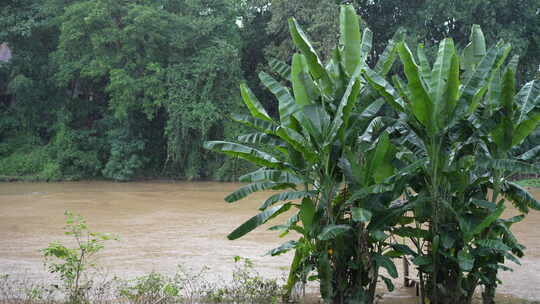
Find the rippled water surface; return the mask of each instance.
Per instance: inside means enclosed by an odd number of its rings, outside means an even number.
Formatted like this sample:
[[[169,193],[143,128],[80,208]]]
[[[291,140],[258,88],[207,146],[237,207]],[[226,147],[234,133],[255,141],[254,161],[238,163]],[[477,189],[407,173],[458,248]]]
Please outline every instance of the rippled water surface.
[[[131,278],[151,271],[172,272],[179,263],[195,269],[207,266],[216,274],[230,273],[235,255],[253,259],[257,269],[267,277],[279,277],[286,273],[286,268],[291,258],[290,254],[276,259],[263,254],[285,240],[277,238],[275,233],[261,227],[240,240],[228,241],[225,236],[238,225],[252,216],[268,193],[255,194],[245,200],[232,204],[224,203],[223,197],[241,185],[236,183],[184,183],[160,182],[121,183],[99,182],[75,182],[71,183],[0,183],[0,272],[34,278],[44,278],[47,274],[43,266],[39,250],[54,240],[67,240],[63,234],[64,210],[69,210],[81,214],[86,218],[91,230],[118,234],[122,241],[108,243],[99,261],[109,273]],[[502,274],[504,285],[500,288],[501,292],[529,299],[540,299],[540,212],[530,214],[525,221],[516,225],[514,230],[518,238],[527,248],[526,255],[522,261],[522,266],[512,266],[515,271]],[[536,197],[540,197],[538,190],[532,190]],[[508,216],[515,214],[515,210],[508,210]]]

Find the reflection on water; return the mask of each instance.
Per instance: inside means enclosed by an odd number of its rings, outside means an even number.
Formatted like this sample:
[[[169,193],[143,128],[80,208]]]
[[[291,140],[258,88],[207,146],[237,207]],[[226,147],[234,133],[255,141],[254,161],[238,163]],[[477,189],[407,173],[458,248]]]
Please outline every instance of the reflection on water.
[[[107,244],[100,261],[110,273],[130,277],[147,273],[153,270],[172,273],[178,263],[197,269],[208,265],[216,274],[229,273],[233,267],[232,258],[237,255],[253,259],[259,271],[269,277],[283,276],[291,258],[290,254],[276,259],[262,254],[284,241],[274,233],[261,228],[236,241],[228,241],[225,236],[239,224],[253,215],[268,193],[255,194],[249,198],[233,204],[224,203],[223,197],[237,188],[239,183],[200,183],[146,182],[138,183],[81,182],[71,183],[0,183],[0,272],[42,279],[46,274],[38,250],[55,240],[66,240],[61,229],[64,225],[63,210],[69,210],[85,216],[91,230],[118,234],[122,241]],[[540,299],[540,212],[534,212],[523,222],[515,225],[514,230],[519,240],[528,248],[521,267],[514,266],[515,272],[507,272],[502,275],[504,284],[499,291],[530,299]],[[516,214],[516,210],[509,210],[508,216]],[[540,197],[540,192],[535,192],[536,197]]]

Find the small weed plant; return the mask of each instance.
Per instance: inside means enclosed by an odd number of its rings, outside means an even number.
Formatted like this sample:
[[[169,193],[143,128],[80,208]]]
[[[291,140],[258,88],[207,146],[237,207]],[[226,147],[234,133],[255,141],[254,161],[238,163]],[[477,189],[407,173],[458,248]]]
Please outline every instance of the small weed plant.
[[[119,294],[130,302],[135,304],[142,303],[177,302],[180,300],[180,295],[181,287],[172,280],[161,274],[154,272],[138,278],[130,282],[125,282],[119,289]]]
[[[236,256],[234,260],[236,264],[233,274],[233,281],[228,285],[213,290],[208,296],[210,302],[217,303],[279,303],[285,292],[284,288],[274,279],[264,279],[254,268],[253,262],[249,259]]]
[[[90,281],[85,279],[85,271],[96,266],[95,261],[96,254],[104,248],[104,243],[109,240],[117,240],[117,238],[106,234],[93,232],[89,230],[85,219],[80,215],[67,211],[65,213],[66,221],[65,234],[73,238],[75,246],[71,248],[60,242],[54,242],[49,244],[49,246],[41,251],[45,260],[45,264],[50,272],[59,276],[63,286],[57,288],[63,288],[67,292],[70,303],[88,303],[85,293],[89,286]]]
[[[279,303],[284,293],[280,283],[275,279],[264,279],[254,268],[253,262],[249,259],[238,257],[234,258],[236,264],[232,275],[233,281],[223,284],[214,284],[207,279],[209,268],[205,267],[197,272],[179,265],[175,274],[170,276],[154,272],[130,281],[125,281],[118,289],[119,298],[132,304],[157,303],[184,303],[188,304],[203,303]]]
[[[118,289],[118,293],[121,298],[135,304],[141,303],[197,303],[214,289],[214,285],[205,280],[209,268],[205,267],[199,271],[195,272],[178,264],[175,274],[172,276],[168,276],[155,272],[137,278],[133,280],[123,282]]]

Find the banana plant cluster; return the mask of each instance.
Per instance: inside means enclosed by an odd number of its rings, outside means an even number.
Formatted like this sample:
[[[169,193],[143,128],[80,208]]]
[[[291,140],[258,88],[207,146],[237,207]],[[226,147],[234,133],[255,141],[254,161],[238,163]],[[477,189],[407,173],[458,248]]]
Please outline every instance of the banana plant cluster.
[[[206,143],[207,148],[250,161],[262,167],[258,170],[243,176],[239,180],[250,183],[226,197],[226,201],[235,202],[256,191],[267,190],[285,190],[269,197],[260,207],[261,212],[228,235],[230,239],[238,238],[271,219],[292,209],[292,215],[285,224],[272,227],[284,234],[294,230],[300,234],[299,240],[290,241],[271,251],[272,256],[294,249],[295,253],[287,285],[290,290],[297,284],[316,279],[320,281],[322,297],[329,302],[343,303],[353,300],[363,303],[372,303],[376,285],[381,278],[391,287],[390,276],[397,277],[396,267],[386,252],[394,251],[387,232],[400,215],[390,204],[401,195],[405,183],[382,184],[386,180],[396,174],[396,150],[387,133],[381,131],[382,122],[377,118],[386,104],[361,76],[371,50],[372,34],[367,28],[361,34],[357,15],[351,6],[342,6],[341,11],[341,40],[328,63],[324,65],[295,19],[289,21],[291,37],[301,53],[293,55],[291,67],[276,61],[272,64],[280,79],[263,72],[259,76],[261,81],[275,96],[279,104],[279,120],[271,117],[246,85],[241,85],[241,95],[251,115],[234,115],[233,120],[255,129],[254,133],[244,135],[238,138],[238,143],[216,141]],[[391,41],[374,68],[382,77],[388,73],[397,56],[395,44]],[[386,269],[387,277],[378,271],[381,267]],[[284,83],[290,83],[291,90]]]
[[[399,276],[393,259],[406,256],[418,267],[422,299],[429,298],[432,303],[469,303],[478,285],[485,285],[484,301],[489,304],[493,299],[499,270],[508,268],[503,264],[507,259],[518,263],[524,249],[511,232],[511,225],[523,219],[523,215],[503,219],[506,201],[513,203],[523,214],[540,206],[526,191],[508,180],[514,172],[530,172],[536,168],[528,163],[540,151],[537,147],[516,157],[516,149],[540,121],[539,81],[527,83],[517,94],[514,76],[517,58],[507,59],[511,47],[501,42],[488,49],[479,26],[473,26],[470,44],[460,53],[450,39],[442,40],[432,68],[421,44],[414,55],[404,42],[392,40],[374,65],[367,65],[371,52],[372,33],[367,29],[360,31],[359,20],[352,5],[343,5],[340,16],[340,41],[325,65],[294,18],[289,20],[290,35],[300,52],[292,56],[291,65],[275,60],[271,61],[272,73],[259,73],[260,80],[276,98],[279,106],[279,117],[271,117],[245,83],[241,85],[241,95],[249,113],[233,115],[232,119],[252,129],[253,133],[242,135],[235,142],[213,141],[205,143],[205,148],[253,162],[261,168],[240,178],[246,185],[224,198],[230,204],[258,191],[275,190],[260,206],[260,212],[229,234],[228,239],[237,239],[282,214],[289,216],[284,223],[270,227],[283,236],[293,231],[299,234],[299,239],[289,241],[270,251],[271,256],[294,250],[287,286],[289,290],[310,280],[319,280],[322,298],[328,303],[373,303],[378,282],[384,282],[389,290],[393,289],[392,278]],[[388,75],[398,56],[406,79]]]
[[[512,203],[524,214],[531,208],[540,210],[538,202],[523,189],[509,180],[510,175],[517,172],[531,173],[538,169],[526,162],[538,153],[537,147],[516,158],[512,153],[535,128],[540,120],[538,81],[529,82],[516,94],[514,75],[518,57],[507,60],[511,46],[500,42],[487,50],[484,37],[478,26],[473,26],[470,44],[459,54],[450,38],[441,42],[432,68],[420,44],[415,56],[404,42],[398,45],[398,51],[407,81],[394,76],[391,84],[368,69],[364,69],[364,75],[376,90],[390,102],[400,101],[396,110],[401,114],[396,123],[400,130],[396,137],[411,156],[410,164],[418,162],[422,164],[415,173],[417,179],[409,185],[411,192],[407,194],[413,211],[416,230],[400,235],[411,238],[416,248],[412,261],[420,269],[422,296],[430,297],[431,303],[470,303],[478,285],[485,285],[484,303],[493,303],[498,271],[509,269],[504,264],[506,259],[518,263],[524,248],[517,241],[510,229],[511,225],[523,219],[523,215],[507,219],[502,218],[506,200]]]
[[[512,203],[523,214],[509,219],[496,218],[488,227],[482,236],[484,240],[500,240],[504,246],[487,254],[482,255],[477,263],[479,268],[479,275],[478,279],[485,287],[483,298],[485,304],[494,304],[495,290],[498,284],[497,273],[499,269],[506,270],[505,258],[519,264],[519,260],[512,256],[511,252],[519,257],[523,256],[524,247],[520,245],[510,231],[511,225],[522,220],[531,208],[539,210],[540,206],[528,192],[510,180],[511,175],[515,173],[522,173],[529,174],[538,172],[538,167],[527,165],[540,153],[540,147],[533,147],[524,153],[516,154],[523,142],[535,129],[540,119],[540,109],[537,108],[540,103],[540,81],[536,80],[526,83],[516,94],[515,72],[518,59],[515,55],[508,63],[504,69],[498,64],[492,69],[489,81],[482,90],[482,98],[478,105],[473,104],[472,113],[469,119],[471,142],[476,142],[479,174],[489,177],[488,188],[492,191],[489,195],[484,191],[482,199],[493,203],[483,210],[487,217],[494,213],[500,217],[503,207],[503,201],[499,201],[501,197]],[[502,63],[510,50],[510,45],[500,47]],[[473,32],[481,39],[482,34],[479,28],[473,28]],[[471,61],[473,67],[480,63]],[[493,208],[494,204],[499,204],[497,209]],[[480,48],[481,53],[485,53],[484,48]]]

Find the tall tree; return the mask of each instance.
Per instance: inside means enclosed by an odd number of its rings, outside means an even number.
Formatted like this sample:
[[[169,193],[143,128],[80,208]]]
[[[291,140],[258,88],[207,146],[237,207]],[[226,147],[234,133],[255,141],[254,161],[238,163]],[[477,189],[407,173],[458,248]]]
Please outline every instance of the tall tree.
[[[212,129],[222,135],[223,129],[217,127],[235,100],[230,88],[239,80],[238,43],[235,7],[231,1],[112,1],[102,0],[97,1],[79,1],[67,6],[60,18],[62,24],[59,46],[55,56],[60,71],[56,74],[56,79],[80,98],[80,103],[104,103],[112,116],[120,122],[114,124],[119,128],[126,128],[122,142],[142,141],[140,145],[133,145],[131,151],[122,150],[122,154],[141,154],[151,155],[152,138],[145,138],[143,125],[136,120],[153,121],[161,108],[165,110],[164,123],[167,149],[165,165],[179,172],[174,175],[191,178],[208,177],[203,167],[204,153],[200,152],[201,140],[209,135]],[[114,163],[123,160],[112,158],[106,166],[105,174],[113,177],[116,168],[128,168]],[[144,160],[140,158],[132,166],[143,166]],[[116,140],[113,135],[111,144],[113,149]],[[136,115],[143,112],[146,117]]]
[[[54,68],[49,59],[49,54],[55,49],[57,38],[57,32],[47,24],[47,19],[40,15],[40,2],[32,1],[10,1],[0,3],[0,13],[2,17],[0,21],[0,42],[6,42],[12,51],[12,57],[9,63],[3,63],[0,67],[0,94],[2,98],[1,108],[4,119],[0,119],[0,136],[7,137],[13,137],[19,134],[23,133],[32,138],[40,134],[48,136],[48,127],[54,117],[54,110],[59,92],[55,87],[51,78],[49,77]]]

